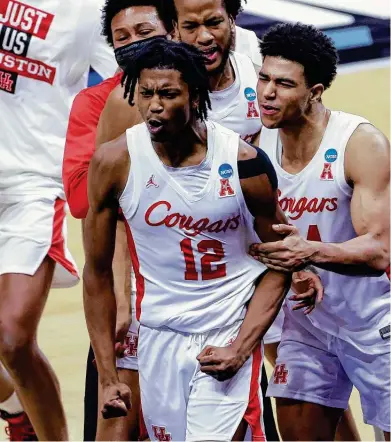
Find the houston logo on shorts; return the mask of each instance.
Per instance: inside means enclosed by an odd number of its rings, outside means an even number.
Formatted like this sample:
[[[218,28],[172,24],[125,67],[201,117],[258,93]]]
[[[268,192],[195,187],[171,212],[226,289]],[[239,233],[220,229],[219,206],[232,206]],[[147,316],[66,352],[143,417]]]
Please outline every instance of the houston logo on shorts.
[[[274,384],[287,384],[287,380],[289,372],[286,368],[285,364],[280,364],[275,367],[274,374],[273,373],[274,381],[273,379]]]
[[[171,441],[172,439],[171,433],[166,433],[166,427],[152,425],[153,432],[157,440],[162,441]]]

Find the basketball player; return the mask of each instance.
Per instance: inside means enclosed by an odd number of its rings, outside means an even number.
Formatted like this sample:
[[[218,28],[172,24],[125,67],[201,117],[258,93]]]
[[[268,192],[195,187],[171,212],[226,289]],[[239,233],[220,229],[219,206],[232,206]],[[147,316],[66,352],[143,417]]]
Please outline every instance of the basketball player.
[[[360,393],[365,422],[383,429],[389,441],[390,421],[390,328],[389,281],[385,272],[389,264],[389,143],[385,136],[365,119],[357,116],[327,109],[322,103],[322,93],[331,85],[336,73],[337,53],[331,39],[313,27],[299,24],[274,26],[265,34],[261,47],[264,62],[259,77],[258,94],[264,127],[260,135],[259,143],[269,156],[278,174],[280,204],[294,226],[274,226],[274,230],[288,236],[279,242],[254,246],[253,252],[268,268],[288,271],[309,263],[318,267],[326,295],[323,304],[309,316],[291,311],[289,297],[286,303],[284,328],[275,371],[268,392],[277,398],[279,428],[285,440],[332,440],[343,411],[347,407],[353,384]]]
[[[104,420],[99,412],[98,420],[99,424],[97,433],[97,412],[98,408],[97,397],[98,382],[96,370],[92,363],[93,357],[90,353],[87,364],[85,406],[84,440],[139,440],[139,415],[137,359],[138,324],[135,314],[135,293],[133,298],[131,326],[129,330],[129,312],[130,272],[131,265],[123,219],[120,217],[117,225],[115,254],[113,267],[117,308],[116,345],[126,343],[125,348],[121,348],[123,357],[116,360],[121,381],[129,385],[133,393],[133,408],[126,418]],[[68,127],[63,166],[63,178],[65,191],[72,215],[78,218],[85,219],[89,207],[87,195],[87,173],[89,164],[95,149],[96,131],[100,115],[109,94],[120,82],[122,74],[118,74],[93,87],[85,89],[78,94],[73,103]],[[161,19],[164,0],[125,0],[121,2],[114,0],[107,0],[103,8],[103,33],[109,45],[116,49],[158,35],[165,35],[173,28],[171,23],[164,24]],[[137,113],[137,121],[141,122],[141,116]]]
[[[207,65],[210,80],[212,109],[209,113],[209,119],[239,133],[244,139],[251,140],[254,134],[259,132],[261,126],[259,109],[256,94],[257,76],[255,71],[260,70],[261,60],[259,49],[259,41],[253,32],[234,26],[235,20],[242,9],[242,0],[174,0],[165,0],[163,19],[165,23],[176,22],[176,37],[185,42],[194,45],[205,52],[214,51],[215,62]],[[128,128],[139,122],[139,117],[134,109],[129,109],[127,102],[123,98],[123,90],[121,86],[117,86],[109,97],[99,122],[97,140],[101,143],[112,140],[119,136]],[[266,345],[265,350],[267,354],[273,353],[275,347],[272,343],[279,341],[281,334],[282,313],[280,314],[265,336]],[[117,59],[122,56],[122,51],[117,51]],[[229,53],[233,46],[237,52]],[[182,28],[181,23],[187,23]]]
[[[115,305],[112,288],[112,262],[117,211],[120,204],[130,231],[130,245],[137,282],[137,307],[140,324],[138,357],[143,413],[150,436],[155,440],[213,439],[232,440],[244,416],[249,420],[255,437],[263,438],[260,418],[258,382],[253,381],[254,391],[250,389],[251,379],[259,379],[261,351],[258,343],[278,311],[291,277],[273,271],[263,274],[263,268],[253,266],[246,253],[248,241],[254,238],[253,217],[258,235],[265,241],[274,240],[278,235],[269,236],[271,223],[281,221],[274,187],[276,183],[266,155],[240,140],[238,135],[216,124],[203,122],[207,115],[209,82],[202,55],[190,45],[155,38],[134,56],[127,71],[126,90],[132,103],[137,80],[139,109],[145,123],[134,127],[121,137],[100,147],[94,156],[89,169],[89,191],[90,209],[86,221],[85,305],[87,322],[105,398],[103,412],[106,417],[122,415],[130,405],[130,390],[119,382],[114,363],[114,348]],[[224,362],[216,368],[208,364],[216,355],[212,345],[226,344]],[[252,295],[258,275],[262,276],[243,321],[244,306]],[[251,419],[247,413],[250,397],[254,400]]]
[[[27,0],[22,3],[10,0],[4,0],[0,6],[0,111],[2,116],[0,124],[2,157],[0,168],[0,358],[11,378],[11,383],[5,375],[0,377],[0,415],[8,421],[10,438],[16,440],[35,437],[14,391],[15,388],[39,438],[43,440],[69,440],[57,377],[38,347],[36,332],[52,281],[54,287],[68,287],[78,282],[77,269],[64,243],[65,202],[61,180],[61,167],[67,120],[72,98],[76,92],[86,86],[90,64],[103,76],[112,75],[114,70],[113,58],[99,34],[99,4],[96,0],[78,1]]]
[[[253,63],[259,63],[259,58],[253,56],[258,39],[254,34],[252,38],[246,38],[241,30],[236,30],[234,20],[242,9],[240,0],[174,0],[166,0],[164,6],[164,22],[169,23],[174,21],[177,38],[184,42],[194,45],[207,56],[207,67],[210,81],[212,109],[209,114],[209,118],[240,134],[242,138],[250,140],[261,129],[260,113],[256,95],[257,75]],[[133,114],[123,97],[123,90],[119,85],[111,94],[103,111],[98,130],[98,137],[100,141],[112,140],[124,132],[124,127],[131,127],[134,123]],[[239,47],[247,49],[248,53],[244,54],[231,52],[235,37],[237,32]],[[181,22],[189,24],[182,28]],[[116,53],[121,57],[122,50]],[[116,118],[111,118],[114,113]],[[251,60],[247,55],[251,55]],[[126,64],[126,55],[124,59]]]

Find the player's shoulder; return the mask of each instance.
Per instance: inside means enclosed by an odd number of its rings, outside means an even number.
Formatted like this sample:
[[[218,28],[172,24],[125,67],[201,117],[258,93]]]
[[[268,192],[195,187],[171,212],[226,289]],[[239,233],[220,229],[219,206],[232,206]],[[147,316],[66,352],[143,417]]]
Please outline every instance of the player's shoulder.
[[[244,161],[253,159],[258,158],[259,161],[263,163],[270,163],[270,160],[268,156],[265,151],[256,146],[245,141],[240,139],[239,145],[238,156],[238,161]]]
[[[74,100],[74,104],[78,104],[82,105],[84,103],[93,101],[95,102],[105,102],[107,99],[110,93],[120,82],[120,74],[113,75],[114,76],[102,81],[96,85],[85,88],[78,92]]]
[[[348,182],[355,183],[362,180],[381,180],[379,181],[389,180],[390,168],[390,143],[386,136],[377,128],[369,123],[363,123],[356,128],[349,140],[346,147],[344,169],[345,167],[345,175]]]
[[[374,155],[381,158],[385,158],[388,157],[390,150],[390,143],[387,137],[377,128],[369,122],[364,122],[359,124],[352,134],[347,144],[346,155],[356,157],[370,156]]]
[[[129,156],[127,144],[126,132],[115,139],[104,143],[100,145],[95,152],[92,159],[91,163],[93,168],[103,173],[114,171],[123,167],[124,163],[127,164],[129,160]]]

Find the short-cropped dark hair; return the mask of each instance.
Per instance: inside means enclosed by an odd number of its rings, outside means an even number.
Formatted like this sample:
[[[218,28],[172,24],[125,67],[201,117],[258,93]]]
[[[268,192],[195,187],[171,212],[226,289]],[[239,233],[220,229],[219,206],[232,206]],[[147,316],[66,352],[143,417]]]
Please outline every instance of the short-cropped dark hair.
[[[279,24],[272,27],[265,33],[260,44],[260,47],[263,58],[268,56],[279,57],[299,63],[304,67],[304,73],[307,85],[310,87],[319,83],[323,84],[325,89],[329,88],[337,73],[338,55],[336,48],[332,40],[323,32],[311,25],[306,25],[299,23],[294,24]]]
[[[147,69],[173,69],[179,71],[183,80],[187,84],[189,89],[190,99],[198,99],[198,105],[196,111],[196,117],[201,120],[207,119],[208,111],[211,107],[209,93],[210,89],[208,72],[205,65],[205,59],[201,52],[194,46],[184,43],[175,42],[163,37],[156,37],[141,43],[140,49],[133,54],[128,60],[124,72],[122,83],[125,87],[124,98],[128,98],[129,104],[134,105],[134,99],[135,89],[142,70]]]
[[[111,30],[111,22],[116,15],[123,10],[131,7],[144,6],[151,6],[156,8],[157,12],[165,27],[168,33],[172,31],[173,28],[172,19],[166,20],[167,14],[165,11],[165,0],[106,0],[102,10],[102,34],[106,39],[109,45],[113,47],[113,38]]]
[[[242,12],[243,8],[243,2],[247,4],[247,0],[222,0],[227,13],[229,15],[236,19],[238,15]],[[164,21],[177,21],[177,12],[175,6],[175,0],[165,0],[165,5],[163,13],[165,16]]]

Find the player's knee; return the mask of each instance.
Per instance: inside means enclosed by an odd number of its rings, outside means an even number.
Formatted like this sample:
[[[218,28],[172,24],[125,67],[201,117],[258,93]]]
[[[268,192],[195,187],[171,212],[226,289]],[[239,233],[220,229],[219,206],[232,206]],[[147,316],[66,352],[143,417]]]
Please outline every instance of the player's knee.
[[[1,356],[8,366],[16,366],[25,363],[25,359],[34,352],[36,345],[36,341],[35,336],[16,324],[2,323],[0,325],[0,348]]]

